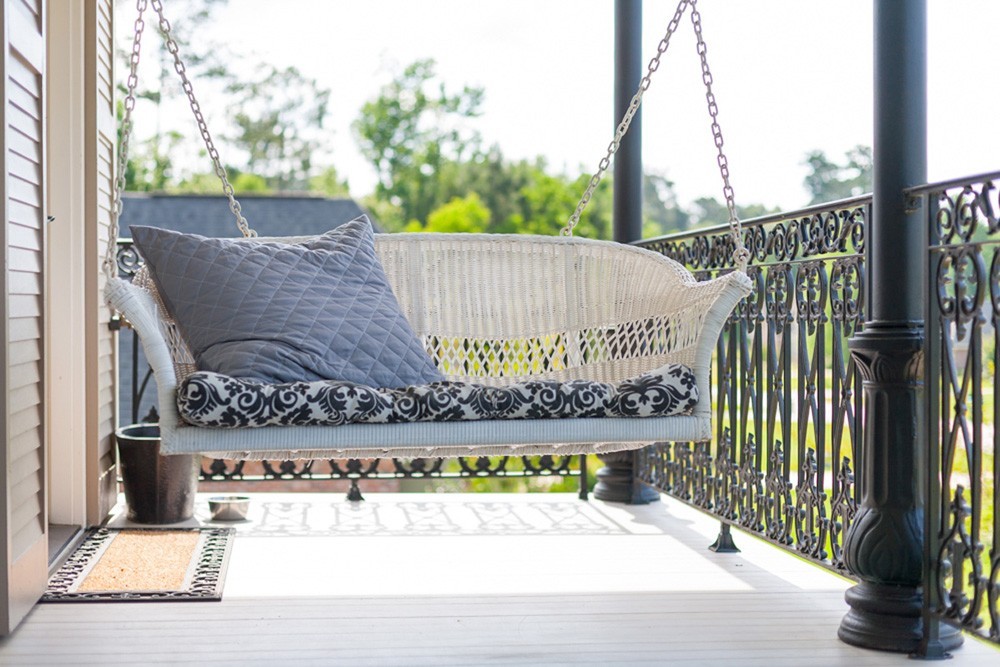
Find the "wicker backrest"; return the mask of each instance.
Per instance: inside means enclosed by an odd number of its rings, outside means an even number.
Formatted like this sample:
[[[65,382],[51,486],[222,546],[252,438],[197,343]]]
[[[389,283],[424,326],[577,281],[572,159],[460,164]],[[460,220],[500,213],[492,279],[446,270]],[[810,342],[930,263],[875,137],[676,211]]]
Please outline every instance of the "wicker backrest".
[[[650,251],[615,243],[570,238],[514,235],[434,234],[376,234],[376,248],[404,314],[440,369],[449,379],[500,385],[531,378],[560,380],[587,379],[616,382],[673,361],[693,365],[696,345],[708,307],[716,295],[675,262]],[[160,307],[161,329],[167,339],[178,382],[194,370],[193,359],[172,321],[165,314],[154,285],[142,271],[134,282],[150,292]],[[260,240],[300,241],[292,238]]]

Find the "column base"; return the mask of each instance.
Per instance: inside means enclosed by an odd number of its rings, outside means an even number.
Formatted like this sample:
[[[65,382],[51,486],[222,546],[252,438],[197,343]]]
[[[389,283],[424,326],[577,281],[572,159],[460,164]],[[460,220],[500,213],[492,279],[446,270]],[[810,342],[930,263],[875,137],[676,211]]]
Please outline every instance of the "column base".
[[[633,456],[632,451],[627,451],[598,455],[606,465],[596,472],[597,481],[593,491],[593,497],[599,500],[637,505],[648,504],[659,500],[660,496],[657,491],[645,484],[634,479]]]
[[[863,648],[902,653],[920,653],[929,657],[946,657],[946,652],[959,647],[964,640],[959,629],[941,623],[936,642],[932,645],[924,646],[921,591],[917,588],[901,586],[880,585],[863,582],[852,587],[845,594],[845,599],[852,608],[842,620],[838,633],[839,638],[846,643]]]

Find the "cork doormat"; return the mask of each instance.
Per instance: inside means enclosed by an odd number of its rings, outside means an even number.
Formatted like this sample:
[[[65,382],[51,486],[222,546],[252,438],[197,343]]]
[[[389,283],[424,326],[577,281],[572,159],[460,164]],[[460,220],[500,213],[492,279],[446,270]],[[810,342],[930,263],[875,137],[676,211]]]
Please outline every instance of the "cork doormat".
[[[121,529],[101,528],[92,532],[51,578],[41,602],[195,600],[220,600],[234,531],[230,529]]]

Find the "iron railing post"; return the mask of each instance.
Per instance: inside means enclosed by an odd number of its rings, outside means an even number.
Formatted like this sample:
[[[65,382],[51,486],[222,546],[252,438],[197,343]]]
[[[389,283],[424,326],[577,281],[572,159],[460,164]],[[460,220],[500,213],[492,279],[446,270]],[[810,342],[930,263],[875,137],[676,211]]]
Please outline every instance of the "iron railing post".
[[[845,563],[861,582],[847,591],[846,598],[851,608],[838,629],[840,638],[851,645],[890,651],[909,652],[918,651],[923,634],[921,585],[922,581],[924,488],[923,477],[926,428],[923,397],[924,303],[925,236],[920,208],[911,206],[903,190],[926,181],[926,0],[874,0],[874,150],[873,213],[869,242],[870,310],[862,332],[851,338],[850,348],[863,376],[865,405],[864,432],[860,469],[861,502],[845,538]],[[941,641],[954,646],[962,642],[959,634],[942,632]]]
[[[642,238],[642,201],[641,110],[636,112],[628,132],[622,139],[613,164],[613,239],[626,244]],[[615,42],[614,115],[616,124],[625,114],[642,77],[642,0],[615,0]],[[659,494],[649,487],[636,480],[634,451],[604,454],[599,457],[605,465],[597,471],[594,497],[601,500],[639,504],[645,504],[659,499]]]

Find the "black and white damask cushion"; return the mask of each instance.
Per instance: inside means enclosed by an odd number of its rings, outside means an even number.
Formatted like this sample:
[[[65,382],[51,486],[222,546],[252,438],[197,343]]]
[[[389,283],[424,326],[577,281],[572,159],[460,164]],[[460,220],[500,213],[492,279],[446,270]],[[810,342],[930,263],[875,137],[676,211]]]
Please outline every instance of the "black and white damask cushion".
[[[340,425],[350,423],[379,423],[500,419],[544,419],[582,417],[657,417],[689,413],[699,398],[693,371],[679,363],[646,373],[618,384],[584,381],[533,381],[500,387],[452,382],[439,382],[396,389],[375,388],[342,381],[323,381],[270,384],[208,372],[196,372],[182,382],[176,395],[180,416],[190,424],[203,427],[230,428],[278,425]]]

